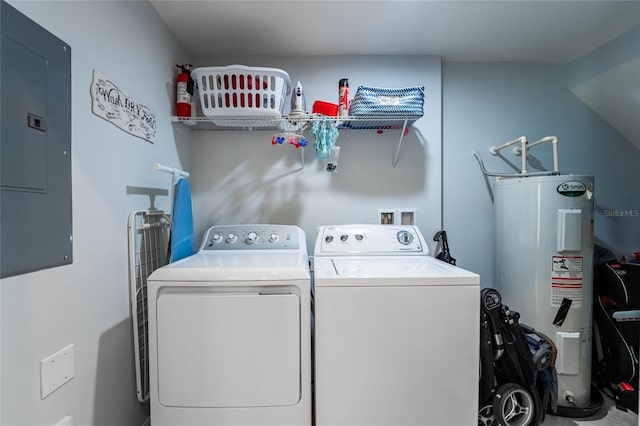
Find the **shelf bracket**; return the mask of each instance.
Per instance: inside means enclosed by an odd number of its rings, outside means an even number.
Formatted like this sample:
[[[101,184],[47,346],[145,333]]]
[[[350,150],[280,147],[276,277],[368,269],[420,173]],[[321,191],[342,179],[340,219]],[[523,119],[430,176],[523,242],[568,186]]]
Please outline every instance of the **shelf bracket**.
[[[393,161],[393,168],[395,168],[397,164],[398,157],[403,139],[404,137],[407,126],[408,120],[406,119],[405,118],[399,140],[397,146],[395,154]]]

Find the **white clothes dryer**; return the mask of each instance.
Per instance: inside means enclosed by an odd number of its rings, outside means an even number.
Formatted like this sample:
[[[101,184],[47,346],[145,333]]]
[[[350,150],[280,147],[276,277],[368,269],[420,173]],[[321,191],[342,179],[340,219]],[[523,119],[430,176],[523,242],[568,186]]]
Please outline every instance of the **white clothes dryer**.
[[[365,425],[369,426],[462,425],[475,425],[478,417],[479,353],[479,276],[428,256],[428,248],[418,228],[413,226],[373,225],[320,226],[314,252],[315,300],[315,416],[317,426]]]
[[[305,236],[299,227],[280,225],[213,226],[206,232],[201,248],[196,254],[156,270],[148,279],[150,394],[151,423],[155,426],[218,426],[222,425],[297,426],[311,425],[312,411],[311,397],[310,276]]]

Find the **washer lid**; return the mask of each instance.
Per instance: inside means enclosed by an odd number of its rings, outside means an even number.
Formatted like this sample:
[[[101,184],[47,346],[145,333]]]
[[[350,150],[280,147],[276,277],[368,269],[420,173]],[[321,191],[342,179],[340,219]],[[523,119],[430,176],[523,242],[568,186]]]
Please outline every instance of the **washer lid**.
[[[308,256],[298,251],[294,251],[286,253],[271,251],[234,253],[235,252],[208,252],[202,251],[177,262],[169,264],[153,272],[149,277],[148,281],[272,281],[310,279]]]
[[[330,286],[348,286],[413,285],[454,285],[479,284],[479,276],[476,274],[433,258],[429,256],[384,257],[370,256],[352,257],[314,258],[315,282],[315,287]]]

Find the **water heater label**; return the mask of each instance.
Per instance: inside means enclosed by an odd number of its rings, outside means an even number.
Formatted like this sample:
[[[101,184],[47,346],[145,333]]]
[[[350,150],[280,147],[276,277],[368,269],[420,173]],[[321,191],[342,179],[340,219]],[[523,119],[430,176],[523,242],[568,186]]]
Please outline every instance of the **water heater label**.
[[[551,285],[551,306],[561,306],[564,299],[571,299],[573,307],[582,307],[583,279],[583,256],[552,256],[552,262]]]
[[[560,184],[557,188],[557,192],[563,196],[572,197],[578,197],[582,195],[586,192],[586,186],[582,182],[576,181],[568,181]]]

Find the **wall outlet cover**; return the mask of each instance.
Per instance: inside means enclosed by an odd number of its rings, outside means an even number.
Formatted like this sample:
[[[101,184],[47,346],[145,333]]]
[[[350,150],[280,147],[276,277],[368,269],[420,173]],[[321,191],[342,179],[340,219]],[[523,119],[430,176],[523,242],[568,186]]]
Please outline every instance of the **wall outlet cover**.
[[[41,399],[45,398],[54,391],[69,381],[74,377],[74,344],[68,346],[40,361],[41,393]]]

